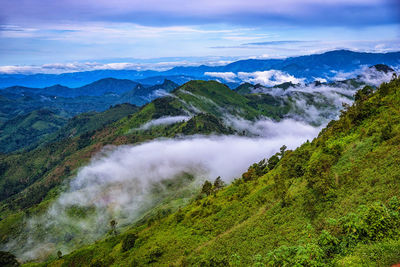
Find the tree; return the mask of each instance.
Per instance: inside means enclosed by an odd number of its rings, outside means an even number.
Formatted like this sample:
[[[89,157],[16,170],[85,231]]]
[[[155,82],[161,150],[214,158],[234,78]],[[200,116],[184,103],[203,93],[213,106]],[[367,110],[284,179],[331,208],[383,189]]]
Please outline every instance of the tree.
[[[370,86],[365,86],[365,87],[357,91],[354,97],[355,97],[355,102],[358,103],[367,99],[373,92],[373,88]]]
[[[224,180],[223,182],[220,176],[218,176],[214,182],[213,188],[215,192],[216,191],[217,191],[223,188],[225,185]]]
[[[204,184],[203,185],[201,192],[203,195],[203,193],[207,195],[208,197],[212,192],[212,188],[213,186],[211,182],[207,180],[206,180]]]
[[[274,169],[277,164],[278,164],[280,160],[279,155],[279,153],[276,153],[276,154],[272,156],[268,159],[268,163],[267,165],[269,170],[270,170]]]
[[[285,146],[284,144],[280,149],[280,157],[281,159],[284,155],[287,148],[286,144]]]
[[[116,226],[117,224],[116,219],[115,221],[114,219],[110,221],[110,228],[111,226],[110,234],[112,234],[117,235]]]

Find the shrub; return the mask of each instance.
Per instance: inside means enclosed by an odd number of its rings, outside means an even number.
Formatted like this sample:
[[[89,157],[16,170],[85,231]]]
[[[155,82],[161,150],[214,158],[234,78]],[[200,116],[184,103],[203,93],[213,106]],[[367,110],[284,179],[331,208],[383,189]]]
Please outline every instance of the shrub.
[[[160,247],[156,245],[156,246],[151,248],[148,253],[147,257],[147,261],[148,263],[152,263],[157,262],[158,258],[162,256],[163,252],[163,251]]]
[[[339,239],[334,236],[333,236],[328,232],[329,231],[323,230],[318,239],[318,244],[322,249],[327,257],[331,257],[332,255],[337,253],[339,249]]]
[[[123,238],[122,243],[122,251],[127,251],[133,248],[138,237],[137,234],[133,233],[129,233]]]
[[[12,254],[8,252],[4,251],[0,251],[0,266],[10,267],[14,266],[18,266],[20,265],[16,259],[16,257]]]
[[[322,250],[318,245],[312,244],[307,244],[303,246],[291,246],[293,247],[282,246],[268,253],[266,257],[267,264],[271,266],[325,266],[323,259],[324,254]]]
[[[391,124],[387,124],[386,126],[382,128],[381,133],[381,139],[384,141],[391,139],[393,136],[393,132]]]

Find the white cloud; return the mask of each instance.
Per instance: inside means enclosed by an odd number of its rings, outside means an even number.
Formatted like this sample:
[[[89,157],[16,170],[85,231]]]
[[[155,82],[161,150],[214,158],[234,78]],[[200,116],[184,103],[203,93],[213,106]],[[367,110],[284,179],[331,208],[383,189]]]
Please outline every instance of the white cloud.
[[[303,78],[297,78],[287,73],[277,70],[268,70],[264,71],[259,71],[248,73],[250,72],[239,72],[236,74],[232,72],[205,72],[204,75],[212,77],[220,78],[228,82],[234,82],[238,80],[245,82],[248,82],[254,84],[261,84],[265,86],[273,86],[281,84],[287,82],[291,82],[295,84],[303,83],[305,79]]]
[[[192,117],[188,116],[166,116],[168,117],[163,117],[153,120],[150,121],[142,125],[139,129],[140,130],[147,130],[154,126],[163,125],[168,125],[183,121],[186,121],[190,119]]]
[[[212,77],[220,78],[226,81],[227,82],[235,82],[235,78],[238,76],[235,73],[231,72],[205,72],[204,75]]]
[[[281,135],[287,137],[291,137],[295,138],[299,136],[313,136],[319,129],[312,127],[308,124],[304,122],[300,121],[295,121],[291,119],[285,119],[279,122],[274,121],[268,118],[263,118],[259,120],[255,121],[251,121],[236,117],[230,116],[225,116],[224,122],[231,127],[241,132],[245,131],[246,135],[262,137],[268,138],[273,137],[277,137]]]
[[[170,69],[177,66],[198,66],[205,63],[204,61],[197,62],[185,61],[170,61],[172,62],[162,61],[163,62],[149,63],[142,63],[120,62],[110,63],[88,62],[59,63],[39,65],[14,65],[0,66],[0,74],[33,74],[37,73],[56,74],[100,70],[138,70],[136,71],[151,70],[162,71]],[[212,60],[205,62],[209,65],[223,65],[228,63],[231,61],[219,61],[221,60],[213,61]]]
[[[393,75],[394,72],[390,72],[390,71],[386,73],[381,71],[378,71],[374,68],[367,68],[366,70],[362,72],[361,76],[359,79],[364,82],[371,85],[378,86],[382,83],[384,82],[388,82],[392,79]]]
[[[390,72],[386,73],[381,71],[377,71],[374,67],[362,66],[360,68],[354,71],[350,72],[335,71],[331,71],[335,75],[331,78],[336,81],[341,81],[352,78],[357,78],[359,81],[364,82],[371,85],[378,86],[382,83],[385,82],[389,82],[391,79],[394,72]]]
[[[246,72],[240,72],[237,74],[238,78],[242,80],[243,81],[255,84],[261,84],[267,86],[273,86],[281,84],[287,82],[291,82],[294,84],[303,83],[305,79],[303,78],[297,78],[291,75],[278,70],[268,70],[266,71],[258,71],[250,73]]]
[[[318,77],[313,79],[315,80],[313,81],[317,81],[321,83],[327,83],[327,79]]]

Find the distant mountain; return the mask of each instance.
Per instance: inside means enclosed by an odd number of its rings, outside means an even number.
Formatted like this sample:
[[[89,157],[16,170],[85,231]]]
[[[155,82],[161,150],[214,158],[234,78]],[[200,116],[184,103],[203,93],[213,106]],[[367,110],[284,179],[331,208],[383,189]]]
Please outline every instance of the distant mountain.
[[[140,106],[145,104],[174,90],[178,85],[166,79],[162,84],[147,87],[129,80],[121,80],[109,78],[100,80],[83,87],[73,89],[58,85],[42,89],[14,86],[0,91],[0,152],[5,153],[11,152],[21,149],[30,149],[47,139],[53,141],[58,140],[62,137],[74,136],[80,134],[84,128],[88,131],[97,129],[96,125],[104,125],[130,114]],[[48,137],[59,129],[74,115],[79,115],[73,118],[67,128],[63,128],[56,136]],[[128,105],[129,108],[107,108],[127,102],[136,106]],[[39,124],[41,129],[36,128]]]
[[[317,70],[322,68],[322,73],[333,70],[340,71],[351,71],[357,68],[361,65],[373,65],[377,64],[396,65],[400,65],[400,52],[382,53],[374,53],[356,52],[345,50],[337,50],[319,54],[295,57],[290,57],[286,59],[271,59],[261,60],[253,59],[234,62],[222,67],[222,71],[230,71],[235,72],[242,71],[251,72],[261,70],[275,69],[285,71],[297,77],[305,77],[301,75],[295,75],[295,71],[300,74],[315,73],[321,74],[321,71]]]
[[[139,84],[132,90],[128,91],[121,95],[121,100],[128,103],[133,103],[140,106],[149,102],[174,90],[179,85],[169,80],[164,80],[163,83],[148,87],[142,86],[144,85]]]
[[[19,86],[10,87],[0,91],[0,123],[5,123],[16,116],[24,116],[39,109],[46,109],[58,116],[67,119],[84,112],[93,111],[101,112],[116,104],[127,103],[142,106],[160,97],[167,96],[151,103],[154,107],[152,116],[144,112],[140,112],[142,117],[134,123],[146,123],[152,119],[157,119],[163,116],[194,116],[200,112],[210,114],[222,120],[229,126],[232,122],[227,121],[227,115],[252,120],[258,117],[263,116],[279,120],[286,118],[293,118],[300,119],[317,126],[328,120],[333,119],[338,115],[338,111],[341,107],[341,102],[335,101],[339,98],[344,100],[351,101],[356,90],[365,85],[374,85],[383,81],[381,76],[386,79],[391,77],[393,69],[387,65],[377,64],[366,70],[364,74],[345,81],[326,83],[316,82],[308,84],[295,84],[288,82],[269,87],[258,84],[244,83],[232,91],[227,86],[220,83],[212,82],[191,81],[175,90],[179,85],[169,80],[164,80],[163,83],[152,86],[144,86],[134,81],[109,78],[100,80],[78,88],[70,88],[59,85],[43,88],[31,88]],[[8,145],[12,148],[2,149],[3,153],[17,149],[34,146],[30,144],[20,145]],[[30,138],[41,134],[33,130]],[[130,128],[140,127],[140,124],[130,126]],[[59,129],[54,128],[48,132],[52,133]],[[316,109],[319,115],[315,117]],[[12,124],[8,123],[8,127],[12,127]],[[15,128],[20,127],[17,122]],[[172,92],[174,96],[168,96]]]
[[[149,84],[156,85],[161,84],[165,81],[163,80],[168,80],[172,81],[177,84],[181,85],[191,80],[195,80],[196,78],[195,76],[179,75],[162,75],[158,76],[154,76],[142,79],[135,80],[138,82],[142,84]]]
[[[51,86],[55,84],[72,87],[79,87],[92,82],[105,78],[127,79],[135,81],[139,81],[148,84],[160,84],[165,79],[169,79],[179,84],[183,84],[189,80],[196,79],[202,79],[204,80],[215,79],[215,77],[204,74],[210,72],[250,72],[270,70],[278,70],[289,74],[299,78],[305,78],[309,81],[313,81],[316,78],[332,78],[336,72],[352,72],[364,65],[384,64],[395,67],[400,65],[400,52],[380,53],[374,53],[356,52],[345,50],[337,50],[320,54],[292,57],[284,59],[251,59],[238,61],[222,66],[205,66],[207,65],[184,67],[180,66],[164,71],[156,71],[148,70],[144,71],[128,70],[101,70],[71,73],[66,73],[57,75],[53,74],[36,74],[32,75],[12,74],[0,74],[0,88],[18,85],[32,87],[42,87]]]
[[[116,94],[120,95],[127,91],[131,90],[140,84],[126,79],[105,78],[100,80],[99,80],[83,86],[75,88],[71,88],[57,84],[49,87],[39,88],[33,88],[21,86],[14,86],[3,89],[0,93],[2,94],[6,93],[17,94],[33,94],[47,96],[71,97],[86,96],[101,96],[105,94]]]
[[[125,79],[105,78],[107,79],[102,79],[81,87],[75,89],[77,91],[76,95],[81,96],[100,96],[106,94],[112,94],[112,93],[120,95],[134,88],[139,84],[130,80]]]
[[[9,86],[18,85],[41,88],[51,86],[55,84],[61,84],[70,87],[80,87],[93,82],[106,78],[124,79],[135,80],[158,75],[158,72],[154,71],[119,70],[94,70],[96,71],[91,71],[57,74],[33,74],[29,75],[19,74],[0,74],[0,88],[9,87]]]
[[[90,112],[80,114],[70,119],[60,115],[51,110],[45,109],[35,110],[27,114],[17,116],[0,125],[0,153],[8,153],[17,151],[21,149],[26,150],[30,150],[40,145],[57,141],[67,138],[70,138],[93,131],[124,117],[134,113],[138,110],[138,107],[130,104],[121,104],[112,107],[104,112]]]
[[[58,85],[42,88],[32,88],[20,86],[15,86],[6,88],[0,91],[0,123],[19,115],[26,114],[34,110],[45,108],[65,117],[70,117],[84,112],[93,111],[103,111],[113,105],[124,103],[128,103],[140,106],[162,95],[175,89],[178,85],[170,81],[166,80],[161,84],[148,87],[129,80],[122,80],[111,78],[106,78],[78,88],[69,88],[64,86]]]

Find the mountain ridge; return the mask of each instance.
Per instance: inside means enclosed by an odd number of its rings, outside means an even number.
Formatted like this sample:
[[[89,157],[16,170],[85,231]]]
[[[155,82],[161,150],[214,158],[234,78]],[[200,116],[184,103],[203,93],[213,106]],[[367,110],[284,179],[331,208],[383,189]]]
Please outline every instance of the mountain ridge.
[[[313,77],[320,77],[324,75],[328,77],[332,76],[331,70],[348,72],[357,70],[362,65],[369,65],[382,64],[399,66],[400,62],[400,52],[375,53],[348,51],[350,50],[335,50],[319,54],[291,57],[283,59],[253,59],[241,60],[230,63],[224,66],[209,66],[203,65],[195,67],[187,67],[183,66],[175,67],[165,71],[156,71],[148,70],[144,71],[130,70],[101,70],[59,74],[35,74],[31,75],[15,74],[0,74],[0,88],[18,84],[23,86],[44,87],[53,85],[59,83],[66,86],[78,87],[97,80],[108,77],[112,77],[122,79],[128,79],[136,81],[141,80],[146,81],[146,79],[161,83],[163,79],[170,79],[177,83],[182,84],[181,76],[186,76],[190,79],[213,79],[203,73],[208,72],[249,72],[271,70],[271,69],[285,71],[289,74],[301,78],[306,78],[311,82]],[[159,76],[163,78],[153,80],[150,78]]]

